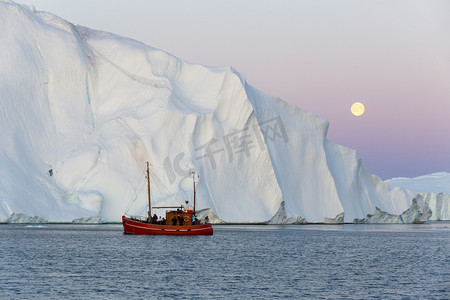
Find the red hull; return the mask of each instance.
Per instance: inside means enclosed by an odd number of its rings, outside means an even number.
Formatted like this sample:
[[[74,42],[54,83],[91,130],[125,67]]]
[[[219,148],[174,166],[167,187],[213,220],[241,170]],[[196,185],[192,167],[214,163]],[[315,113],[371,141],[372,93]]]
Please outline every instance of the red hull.
[[[130,219],[123,216],[122,219],[125,233],[129,234],[152,235],[213,235],[213,229],[211,224],[206,224],[183,226],[175,226],[165,225],[151,224],[144,222]]]

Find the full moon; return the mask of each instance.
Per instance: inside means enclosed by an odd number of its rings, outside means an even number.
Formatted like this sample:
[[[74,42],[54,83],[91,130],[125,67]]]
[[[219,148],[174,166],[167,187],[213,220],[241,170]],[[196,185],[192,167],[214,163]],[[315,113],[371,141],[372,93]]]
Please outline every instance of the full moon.
[[[364,105],[363,104],[359,102],[356,102],[352,104],[351,109],[352,114],[356,116],[360,116],[364,113],[365,109]]]

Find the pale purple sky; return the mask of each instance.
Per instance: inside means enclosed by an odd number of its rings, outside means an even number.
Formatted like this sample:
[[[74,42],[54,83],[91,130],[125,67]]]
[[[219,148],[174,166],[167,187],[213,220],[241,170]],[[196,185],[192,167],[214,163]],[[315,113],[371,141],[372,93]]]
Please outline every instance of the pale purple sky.
[[[412,177],[439,171],[450,171],[450,1],[444,0],[303,0],[284,1],[270,0],[193,0],[189,1],[157,0],[84,0],[72,1],[50,0],[22,0],[17,2],[33,5],[39,10],[49,11],[73,23],[130,37],[173,54],[181,59],[194,63],[217,66],[230,65],[244,75],[249,83],[261,90],[317,114],[330,122],[328,137],[333,142],[355,149],[370,172],[385,179],[399,176]],[[359,118],[350,113],[351,104],[358,101],[364,103],[367,112]]]

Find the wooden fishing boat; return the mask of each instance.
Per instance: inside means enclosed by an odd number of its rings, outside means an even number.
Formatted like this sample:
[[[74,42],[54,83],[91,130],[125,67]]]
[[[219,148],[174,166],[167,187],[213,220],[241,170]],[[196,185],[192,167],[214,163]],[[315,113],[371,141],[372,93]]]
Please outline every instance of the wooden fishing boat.
[[[148,193],[149,209],[147,218],[140,217],[122,216],[123,227],[126,234],[157,235],[213,235],[213,229],[211,224],[207,220],[203,221],[199,220],[196,215],[195,210],[196,193],[195,188],[195,172],[193,172],[194,198],[194,206],[191,208],[187,207],[187,200],[186,203],[186,207],[182,206],[153,207],[153,209],[168,209],[165,213],[165,219],[160,219],[155,215],[151,215],[152,209],[150,191],[150,180],[149,163],[147,162],[147,176]]]

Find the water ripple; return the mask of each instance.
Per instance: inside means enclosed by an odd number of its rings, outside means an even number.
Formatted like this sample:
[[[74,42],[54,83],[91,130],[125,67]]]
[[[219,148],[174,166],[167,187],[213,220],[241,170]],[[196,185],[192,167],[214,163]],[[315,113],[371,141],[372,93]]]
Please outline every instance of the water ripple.
[[[310,298],[331,299],[345,298],[358,299],[409,299],[413,298],[444,299],[449,295],[450,262],[449,251],[450,232],[446,223],[432,226],[426,224],[414,227],[349,225],[339,226],[215,226],[215,236],[182,237],[160,236],[132,236],[123,234],[120,225],[49,225],[31,230],[25,226],[13,225],[0,225],[0,237],[2,244],[0,251],[0,282],[1,298],[69,299],[90,298],[100,299],[147,298],[172,299],[212,299],[285,298],[306,299]]]

